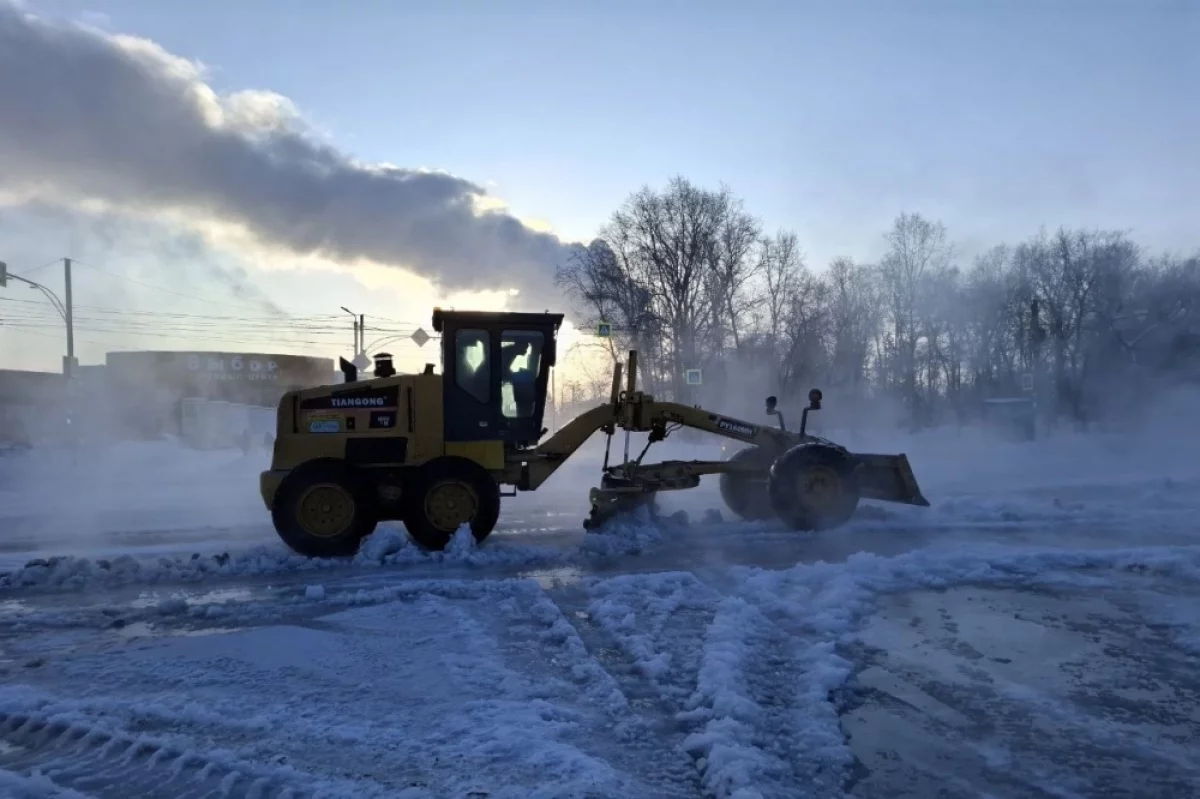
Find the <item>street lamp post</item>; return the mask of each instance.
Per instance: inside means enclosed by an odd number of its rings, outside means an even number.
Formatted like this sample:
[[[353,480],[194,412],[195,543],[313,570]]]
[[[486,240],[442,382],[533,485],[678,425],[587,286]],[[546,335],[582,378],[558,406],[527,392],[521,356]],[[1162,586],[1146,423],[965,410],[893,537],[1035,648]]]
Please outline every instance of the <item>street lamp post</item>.
[[[67,354],[63,361],[63,373],[69,379],[73,374],[75,363],[73,319],[73,300],[70,258],[63,258],[66,303],[62,302],[54,292],[44,285],[9,272],[5,263],[0,260],[0,288],[5,287],[9,279],[19,281],[40,292],[46,297],[65,323],[67,339]]]
[[[360,340],[359,316],[349,309],[342,305],[340,309],[346,312],[353,318],[353,329],[354,333],[352,353],[352,357],[359,352]]]
[[[358,315],[342,305],[340,309],[351,315],[354,320],[354,328],[355,332],[354,343],[354,354],[351,361],[360,369],[365,369],[369,362],[366,358],[365,353],[365,315]]]
[[[76,386],[74,379],[76,360],[74,351],[73,300],[70,258],[63,258],[66,303],[64,304],[51,289],[27,278],[8,272],[6,263],[0,261],[0,288],[5,287],[10,279],[21,282],[41,292],[56,310],[65,323],[67,343],[67,354],[62,360],[66,392],[66,414],[67,436],[73,465],[78,465],[78,454],[79,436],[76,426],[75,400]]]

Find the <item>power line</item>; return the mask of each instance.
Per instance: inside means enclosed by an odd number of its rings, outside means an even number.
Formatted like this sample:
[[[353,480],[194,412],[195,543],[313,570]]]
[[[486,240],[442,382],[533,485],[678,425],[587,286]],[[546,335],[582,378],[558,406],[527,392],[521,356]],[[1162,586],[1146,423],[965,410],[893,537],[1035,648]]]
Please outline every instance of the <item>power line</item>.
[[[24,270],[23,275],[30,275],[41,271],[52,266],[62,263],[62,258],[55,258],[55,259],[35,268],[27,270]]]
[[[163,312],[143,312],[76,305],[75,318],[80,321],[90,321],[112,326],[134,329],[149,327],[170,327],[178,329],[262,330],[284,332],[291,330],[337,333],[344,333],[344,326],[332,315],[325,316],[297,317],[290,319],[198,315]],[[13,303],[17,306],[4,312],[0,318],[27,320],[52,320],[44,303],[0,297],[0,303]],[[400,335],[413,332],[415,327],[374,326],[367,329],[386,335]]]
[[[317,314],[301,315],[288,311],[262,313],[266,303],[249,303],[238,300],[221,300],[184,293],[142,281],[101,267],[72,260],[72,264],[169,295],[226,308],[251,307],[260,312],[257,316],[183,313],[71,304],[73,327],[102,336],[116,336],[126,341],[144,337],[160,341],[164,338],[186,340],[189,347],[198,347],[201,343],[220,344],[224,350],[236,347],[260,347],[259,341],[268,340],[275,346],[307,346],[333,349],[341,347],[331,337],[344,335],[344,324],[338,314]],[[0,316],[0,331],[6,329],[14,334],[48,338],[59,337],[41,330],[58,329],[59,323],[42,301],[0,297],[5,313]],[[374,325],[369,328],[374,334],[392,340],[406,349],[410,341],[402,341],[422,326],[412,322],[385,317],[372,317],[391,325]],[[80,339],[94,345],[121,350],[136,349],[125,344],[93,339]],[[56,259],[25,273],[31,274],[65,261]]]
[[[59,336],[50,334],[32,332],[34,331],[13,329],[7,326],[0,326],[0,333],[7,329],[15,335],[35,336],[43,338],[48,338],[59,339]],[[113,347],[117,349],[132,350],[133,348],[124,347],[120,345],[88,339],[78,339],[87,343],[108,347]]]
[[[152,284],[91,264],[73,260],[74,264],[82,266],[88,269],[108,275],[115,278],[147,288],[182,298],[217,305],[230,305],[230,304],[262,307],[262,305],[239,300],[229,299],[218,300],[184,293]],[[290,312],[284,311],[283,315],[289,315]]]

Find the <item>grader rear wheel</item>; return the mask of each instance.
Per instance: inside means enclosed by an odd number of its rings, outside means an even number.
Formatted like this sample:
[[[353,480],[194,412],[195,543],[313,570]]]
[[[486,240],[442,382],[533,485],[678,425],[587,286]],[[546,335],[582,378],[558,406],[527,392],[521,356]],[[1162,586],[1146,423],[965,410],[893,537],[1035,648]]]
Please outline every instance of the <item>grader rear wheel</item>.
[[[482,542],[493,530],[498,520],[500,509],[499,486],[491,475],[474,461],[456,457],[442,457],[423,465],[409,484],[405,505],[404,522],[412,539],[424,549],[442,551],[462,525],[469,525],[476,542]]]
[[[338,460],[316,460],[299,466],[282,481],[272,508],[272,518],[277,532],[282,540],[297,553],[310,557],[336,557],[353,555],[364,537],[373,531],[377,523],[376,511],[366,482],[360,474]]]
[[[824,530],[838,527],[846,523],[856,511],[860,496],[854,473],[854,461],[849,454],[835,447],[818,444],[801,444],[787,451],[772,465],[768,482],[770,501],[775,513],[793,530]]]

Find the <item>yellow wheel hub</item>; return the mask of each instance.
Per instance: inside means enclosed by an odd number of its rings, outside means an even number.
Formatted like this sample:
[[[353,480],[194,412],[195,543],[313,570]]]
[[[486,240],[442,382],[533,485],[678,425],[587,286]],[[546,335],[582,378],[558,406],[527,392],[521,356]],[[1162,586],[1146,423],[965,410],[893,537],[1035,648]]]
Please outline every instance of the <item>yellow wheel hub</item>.
[[[352,525],[356,508],[354,497],[344,487],[334,484],[324,483],[309,487],[300,498],[298,518],[301,525],[309,534],[320,537],[330,537],[342,533]]]
[[[446,481],[437,484],[428,492],[425,503],[426,516],[433,526],[444,531],[453,533],[463,524],[471,522],[477,514],[479,503],[476,493],[469,484],[457,481]]]
[[[832,468],[825,466],[811,466],[804,470],[799,476],[797,488],[807,504],[819,513],[832,512],[837,507],[842,495],[842,480],[840,475]]]

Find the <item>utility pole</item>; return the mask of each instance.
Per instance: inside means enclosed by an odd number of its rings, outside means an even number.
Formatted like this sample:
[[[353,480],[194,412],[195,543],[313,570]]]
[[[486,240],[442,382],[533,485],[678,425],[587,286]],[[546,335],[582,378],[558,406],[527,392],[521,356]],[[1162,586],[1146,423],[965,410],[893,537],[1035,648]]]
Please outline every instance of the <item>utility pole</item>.
[[[354,321],[354,344],[352,361],[360,370],[364,369],[370,364],[365,355],[365,315],[356,315],[353,311],[341,305],[341,309],[350,315]]]
[[[558,397],[556,386],[556,369],[552,366],[550,367],[550,385],[551,407],[551,415],[552,433],[558,432],[558,420],[559,416]]]
[[[64,373],[68,380],[72,378],[75,362],[75,357],[73,327],[73,303],[71,261],[69,257],[64,259],[65,309],[64,318],[67,331],[67,359],[64,363]]]

